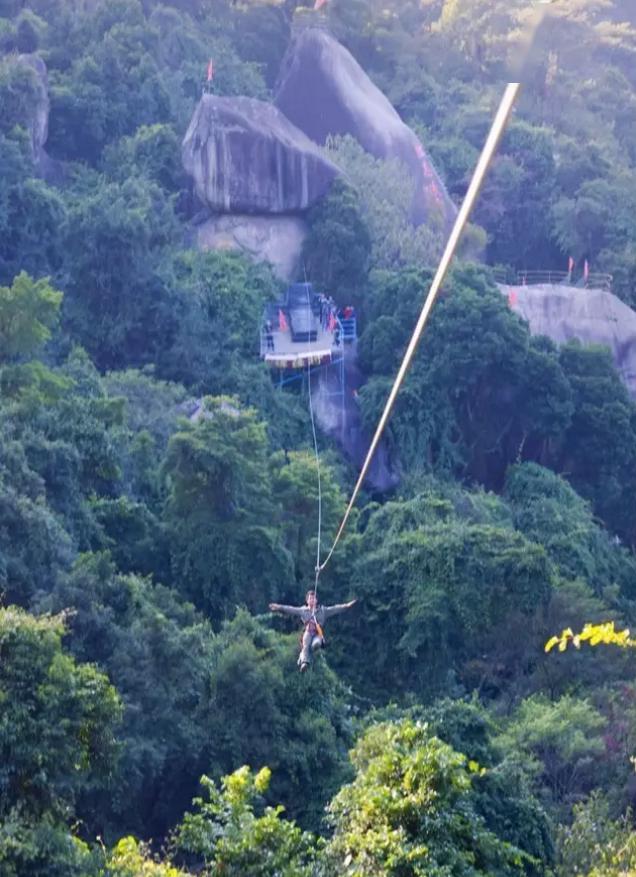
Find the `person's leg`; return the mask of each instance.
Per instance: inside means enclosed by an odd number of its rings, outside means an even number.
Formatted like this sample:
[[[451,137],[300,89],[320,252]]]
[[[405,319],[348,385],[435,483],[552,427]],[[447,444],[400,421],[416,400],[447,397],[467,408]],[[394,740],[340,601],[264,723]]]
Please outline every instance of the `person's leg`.
[[[324,641],[322,637],[318,635],[315,635],[312,640],[311,645],[312,652],[315,652],[319,649],[323,647]]]
[[[307,628],[303,633],[301,643],[301,650],[298,661],[301,671],[306,670],[311,660],[312,640],[312,634]]]

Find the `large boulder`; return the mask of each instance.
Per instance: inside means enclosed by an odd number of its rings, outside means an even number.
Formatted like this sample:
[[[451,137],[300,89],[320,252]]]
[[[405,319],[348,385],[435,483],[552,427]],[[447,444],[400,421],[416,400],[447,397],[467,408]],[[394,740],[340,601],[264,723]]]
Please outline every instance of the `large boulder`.
[[[425,223],[432,213],[441,211],[447,227],[452,224],[456,211],[440,178],[416,135],[401,119],[387,98],[374,84],[350,53],[324,29],[309,27],[296,34],[283,61],[275,99],[276,105],[292,122],[318,144],[324,144],[330,135],[352,135],[370,155],[386,160],[398,159],[408,168],[415,185],[411,219],[417,224]]]
[[[37,54],[21,54],[9,58],[9,63],[17,65],[30,80],[32,98],[26,111],[26,116],[20,121],[29,134],[32,162],[37,173],[46,179],[56,181],[61,175],[61,165],[49,157],[44,148],[47,141],[49,120],[50,104],[48,93],[48,76],[45,62]]]
[[[601,289],[580,288],[567,285],[549,284],[538,284],[521,286],[500,285],[501,290],[507,295],[510,306],[528,322],[532,333],[546,335],[559,345],[575,338],[583,343],[604,345],[610,349],[617,369],[631,394],[636,397],[636,312],[611,293]]]
[[[265,261],[270,263],[276,275],[286,283],[297,279],[302,245],[307,233],[306,225],[301,217],[289,216],[217,215],[199,225],[196,229],[196,242],[199,249],[228,250],[236,250],[244,253],[257,262]]]
[[[245,97],[223,97],[207,94],[200,99],[182,145],[182,159],[185,170],[193,178],[196,195],[213,213],[284,214],[304,211],[327,192],[338,172],[337,168],[323,156],[314,143],[298,129],[272,104]]]
[[[48,77],[46,65],[39,56],[33,54],[19,55],[16,62],[34,71],[37,84],[35,92],[36,98],[31,107],[28,121],[33,161],[39,165],[44,155],[44,148],[48,135],[48,124],[50,108],[50,103],[48,95]]]

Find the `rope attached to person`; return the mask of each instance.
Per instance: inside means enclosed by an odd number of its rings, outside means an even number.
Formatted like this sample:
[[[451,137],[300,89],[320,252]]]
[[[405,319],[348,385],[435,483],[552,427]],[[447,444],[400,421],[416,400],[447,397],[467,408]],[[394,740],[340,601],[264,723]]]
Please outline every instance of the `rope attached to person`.
[[[307,358],[307,376],[309,407],[317,472],[318,500],[318,516],[315,579],[314,589],[317,602],[318,584],[321,567],[321,541],[322,519],[322,502],[321,479],[320,463],[311,387],[311,364],[310,357]],[[307,306],[309,311],[307,325],[311,325],[312,312],[310,298],[309,288],[305,269],[305,277],[307,297]]]
[[[343,533],[394,405],[395,400],[408,370],[434,303],[445,279],[452,259],[455,254],[461,236],[477,198],[487,171],[490,165],[511,113],[520,89],[520,83],[508,83],[489,134],[474,172],[470,185],[456,219],[441,260],[411,338],[377,427],[349,502],[333,543],[325,560],[321,565],[319,549],[316,571],[316,588],[320,574],[328,564]]]

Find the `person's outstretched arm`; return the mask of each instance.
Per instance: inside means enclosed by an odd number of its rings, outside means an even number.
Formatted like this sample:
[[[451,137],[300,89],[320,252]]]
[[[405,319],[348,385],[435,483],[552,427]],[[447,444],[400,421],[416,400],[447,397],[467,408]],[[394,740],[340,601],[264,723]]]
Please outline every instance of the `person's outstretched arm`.
[[[269,606],[270,611],[277,612],[294,616],[301,616],[305,607],[303,606],[298,607],[287,605],[275,603],[270,603]]]
[[[351,608],[356,604],[357,600],[356,599],[344,604],[337,604],[330,606],[325,606],[324,608],[325,618],[328,618],[332,616],[343,612]]]

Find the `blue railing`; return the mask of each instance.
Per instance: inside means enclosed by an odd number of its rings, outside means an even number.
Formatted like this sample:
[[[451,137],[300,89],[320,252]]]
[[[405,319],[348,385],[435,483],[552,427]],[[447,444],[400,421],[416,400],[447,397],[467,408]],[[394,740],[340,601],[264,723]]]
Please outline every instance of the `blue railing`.
[[[352,342],[356,340],[357,336],[357,332],[356,317],[350,317],[346,318],[340,317],[338,321],[340,324],[342,332],[342,338],[344,342]]]

